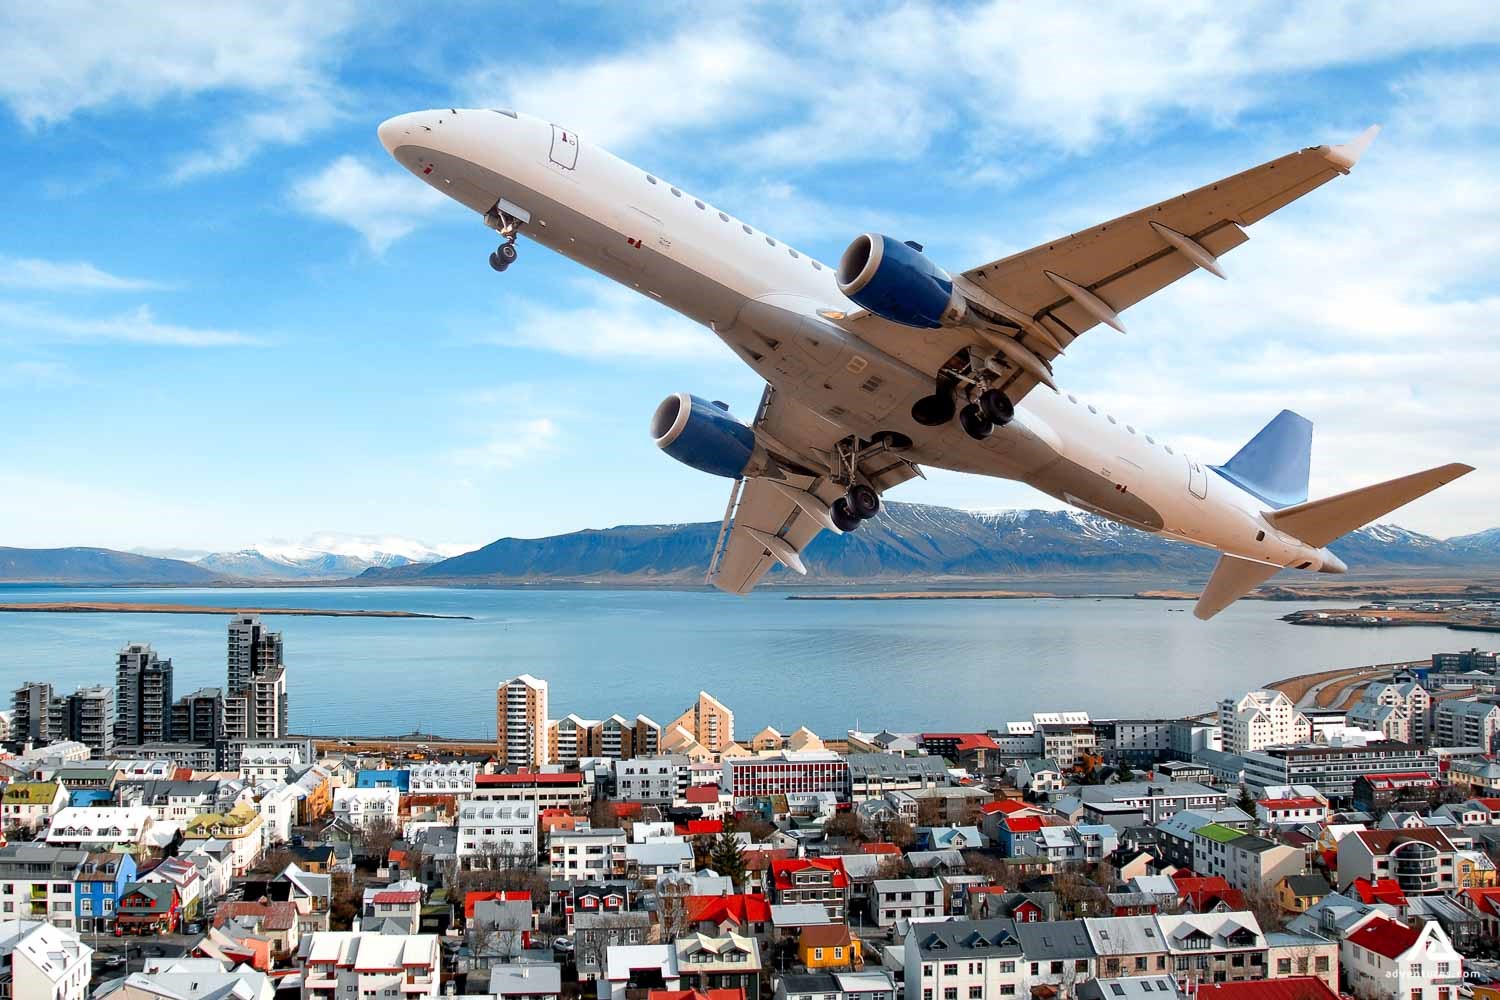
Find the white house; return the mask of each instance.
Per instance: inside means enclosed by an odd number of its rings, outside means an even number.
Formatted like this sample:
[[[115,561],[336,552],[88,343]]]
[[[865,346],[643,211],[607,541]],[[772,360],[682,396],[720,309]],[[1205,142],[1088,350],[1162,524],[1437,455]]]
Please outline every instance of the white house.
[[[334,788],[333,801],[333,811],[335,819],[340,821],[348,828],[359,831],[367,831],[382,823],[395,824],[398,819],[400,791],[394,787],[358,788]]]
[[[41,921],[29,920],[0,920],[0,957],[9,970],[8,996],[21,1000],[40,998],[47,1000],[86,1000],[91,973],[92,948],[84,944],[76,933]]]
[[[154,820],[151,810],[145,807],[98,806],[94,807],[65,807],[54,816],[46,836],[47,842],[55,846],[75,847],[92,851],[105,851],[120,847],[137,848]]]
[[[914,925],[904,945],[905,1000],[966,1000],[972,996],[986,1000],[1023,996],[1026,992],[1026,969],[1021,947],[1015,936],[1015,925],[1008,919],[993,920],[958,920]]]
[[[526,802],[501,802],[471,799],[459,802],[457,824],[457,857],[463,867],[490,867],[493,859],[503,859],[506,867],[520,863],[534,864],[538,848],[538,811],[535,804]]]
[[[0,829],[6,831],[23,830],[34,833],[48,826],[57,813],[67,806],[69,795],[60,782],[41,782],[17,781],[3,787],[3,796],[0,800]]]
[[[441,965],[439,939],[437,935],[391,935],[378,933],[325,931],[315,933],[306,938],[301,949],[305,973],[302,988],[302,1000],[342,1000],[346,997],[383,997],[398,996],[404,1000],[419,998],[434,1000],[440,997]]]
[[[263,835],[266,845],[285,843],[290,840],[292,827],[296,821],[299,804],[303,796],[297,785],[277,784],[264,791],[257,805],[264,822]]]
[[[554,879],[587,880],[604,878],[623,872],[627,835],[623,829],[602,828],[595,830],[553,831],[549,837],[550,874]]]
[[[1394,996],[1403,1000],[1454,1000],[1463,981],[1463,960],[1436,921],[1429,921],[1419,931],[1382,915],[1368,921],[1345,937],[1342,943],[1340,958],[1351,991],[1362,1000],[1383,1000]]]
[[[877,879],[871,883],[872,901],[877,925],[883,928],[893,926],[901,919],[930,919],[940,917],[944,911],[944,890],[942,882],[936,878],[916,878],[912,879]]]
[[[675,991],[681,987],[676,948],[673,944],[649,944],[645,945],[609,945],[606,951],[605,975],[597,981],[597,1000],[625,1000],[627,985],[633,977],[645,973],[653,981],[659,974],[663,989]]]
[[[473,794],[475,786],[476,765],[471,762],[417,762],[409,765],[409,793],[422,795],[443,794],[466,796]]]
[[[286,747],[244,747],[241,753],[239,773],[241,777],[251,785],[266,781],[281,783],[286,782],[289,772],[300,769],[310,762],[304,760],[299,750]]]

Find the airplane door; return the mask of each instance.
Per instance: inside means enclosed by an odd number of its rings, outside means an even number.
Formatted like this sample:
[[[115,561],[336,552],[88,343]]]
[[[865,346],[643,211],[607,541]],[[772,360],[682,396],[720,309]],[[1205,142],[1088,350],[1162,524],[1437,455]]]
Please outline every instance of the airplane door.
[[[1206,499],[1207,485],[1206,469],[1199,463],[1188,457],[1189,475],[1188,488],[1190,493],[1199,499]]]
[[[553,124],[552,129],[552,140],[549,158],[552,164],[563,169],[570,170],[575,169],[578,151],[578,140],[576,134],[566,128]]]

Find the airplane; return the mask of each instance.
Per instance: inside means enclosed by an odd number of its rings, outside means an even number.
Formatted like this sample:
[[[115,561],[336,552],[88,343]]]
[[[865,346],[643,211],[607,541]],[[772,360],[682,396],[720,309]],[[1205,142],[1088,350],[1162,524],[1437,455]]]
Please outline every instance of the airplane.
[[[1198,618],[1210,618],[1285,568],[1342,574],[1348,567],[1327,547],[1332,541],[1473,470],[1455,462],[1338,495],[1308,500],[1312,422],[1285,409],[1221,466],[1206,464],[1067,391],[1054,378],[1054,363],[1096,325],[1125,331],[1120,312],[1197,269],[1224,278],[1220,258],[1248,239],[1245,228],[1353,168],[1380,129],[1375,125],[1348,143],[1309,147],[1078,233],[954,274],[930,260],[919,243],[875,233],[857,234],[836,263],[825,263],[582,139],[567,127],[507,109],[447,109],[400,114],[378,125],[379,140],[395,160],[427,184],[475,212],[504,239],[488,260],[501,273],[515,263],[521,234],[708,327],[767,382],[756,413],[746,424],[723,403],[683,392],[667,396],[650,418],[651,436],[665,454],[699,471],[733,480],[708,569],[708,581],[726,592],[746,595],[775,564],[805,575],[804,551],[819,531],[851,532],[880,511],[882,494],[932,467],[1022,481],[1065,503],[1135,528],[1217,551],[1221,555],[1194,609]]]

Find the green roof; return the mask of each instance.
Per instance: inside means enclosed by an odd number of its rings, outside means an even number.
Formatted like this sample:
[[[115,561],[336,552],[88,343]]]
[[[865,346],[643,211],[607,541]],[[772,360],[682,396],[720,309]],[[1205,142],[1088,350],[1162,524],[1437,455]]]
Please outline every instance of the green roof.
[[[60,786],[55,782],[14,782],[4,787],[3,801],[8,804],[50,804],[56,799]]]
[[[1197,835],[1222,844],[1227,844],[1244,836],[1244,832],[1218,823],[1212,823],[1195,830]]]

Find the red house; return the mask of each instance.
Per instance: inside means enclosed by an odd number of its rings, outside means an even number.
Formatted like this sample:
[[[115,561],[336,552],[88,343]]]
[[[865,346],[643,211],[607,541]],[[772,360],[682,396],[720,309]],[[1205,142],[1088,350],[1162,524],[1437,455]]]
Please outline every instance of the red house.
[[[834,858],[793,858],[771,862],[770,872],[777,902],[781,904],[800,903],[817,903],[824,906],[831,920],[842,922],[847,912],[849,899],[849,880],[841,861]]]
[[[763,936],[769,932],[771,919],[770,906],[764,895],[756,893],[719,896],[690,895],[683,898],[687,922],[692,929],[718,936],[733,933],[742,935]]]
[[[116,904],[115,935],[177,933],[181,918],[181,901],[175,885],[163,882],[138,882],[126,885]]]

